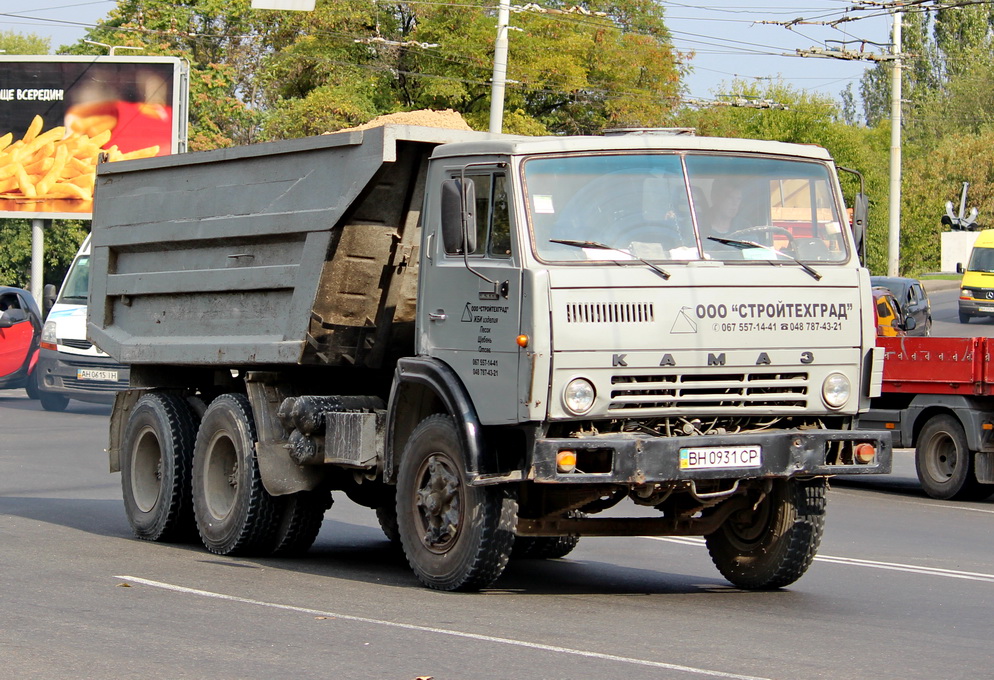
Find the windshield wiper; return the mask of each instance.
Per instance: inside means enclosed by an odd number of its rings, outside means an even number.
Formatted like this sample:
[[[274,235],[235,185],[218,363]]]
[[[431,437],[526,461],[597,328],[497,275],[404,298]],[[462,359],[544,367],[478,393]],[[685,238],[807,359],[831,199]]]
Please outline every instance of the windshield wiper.
[[[585,241],[565,239],[550,239],[550,242],[560,244],[582,248],[589,248],[609,250],[621,253],[639,261],[644,264],[667,280],[670,278],[671,274],[647,260],[629,251],[623,249],[617,248],[595,241]]]
[[[709,236],[708,239],[727,245],[742,249],[749,248],[757,248],[769,251],[788,259],[798,265],[816,280],[821,280],[822,276],[815,270],[803,262],[788,254],[771,247],[763,245],[753,241],[732,239],[713,236]],[[771,264],[776,265],[780,264],[780,260],[766,260]]]

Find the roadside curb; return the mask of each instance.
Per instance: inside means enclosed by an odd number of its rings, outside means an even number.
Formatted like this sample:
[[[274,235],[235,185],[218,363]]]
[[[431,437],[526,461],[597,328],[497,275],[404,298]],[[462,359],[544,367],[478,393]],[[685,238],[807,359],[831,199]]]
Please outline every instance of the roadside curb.
[[[952,280],[938,279],[930,280],[929,278],[921,281],[923,286],[927,293],[939,291],[959,288],[961,280],[957,279]]]

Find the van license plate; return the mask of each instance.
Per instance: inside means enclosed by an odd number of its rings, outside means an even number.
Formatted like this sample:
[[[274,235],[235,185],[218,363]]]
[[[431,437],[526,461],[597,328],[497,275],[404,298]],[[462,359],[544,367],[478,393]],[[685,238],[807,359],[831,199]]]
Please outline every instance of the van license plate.
[[[983,307],[983,306],[978,308],[978,311],[983,312],[994,312],[994,307]]]
[[[83,381],[105,381],[116,382],[118,379],[118,371],[114,370],[104,370],[82,369],[77,369],[77,379]]]
[[[744,446],[742,447],[708,447],[686,448],[680,449],[680,470],[736,468],[756,468],[761,466],[762,462],[761,446]]]

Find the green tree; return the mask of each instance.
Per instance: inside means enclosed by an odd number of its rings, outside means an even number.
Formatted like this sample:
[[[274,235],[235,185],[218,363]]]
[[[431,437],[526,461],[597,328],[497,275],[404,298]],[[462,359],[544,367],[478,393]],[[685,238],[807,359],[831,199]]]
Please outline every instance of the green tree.
[[[32,33],[26,34],[19,33],[12,31],[0,31],[0,49],[7,54],[14,55],[48,55],[50,48],[50,39]]]
[[[0,283],[28,289],[30,285],[31,261],[31,221],[26,219],[2,219],[0,223]],[[71,262],[88,231],[87,224],[79,220],[53,220],[50,227],[44,231],[45,246],[43,263],[44,269],[44,284],[60,286]]]

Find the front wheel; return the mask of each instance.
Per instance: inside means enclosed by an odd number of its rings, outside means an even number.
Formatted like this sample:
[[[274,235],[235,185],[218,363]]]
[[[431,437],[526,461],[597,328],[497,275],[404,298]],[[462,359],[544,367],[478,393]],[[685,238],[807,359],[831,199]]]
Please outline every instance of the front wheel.
[[[962,312],[958,312],[959,323],[965,324],[970,323],[971,315]]]
[[[814,559],[824,529],[827,483],[825,479],[802,481],[791,479],[773,479],[771,490],[757,502],[732,514],[718,530],[706,537],[706,543],[713,562],[723,576],[738,587],[754,590],[770,590],[784,587],[794,582],[804,574]]]
[[[62,395],[46,392],[39,389],[38,396],[39,400],[44,410],[48,411],[59,412],[65,411],[69,403],[70,399]]]
[[[193,465],[193,502],[197,526],[204,544],[212,552],[223,555],[269,555],[277,546],[283,507],[264,488],[254,450],[256,435],[249,400],[242,394],[225,394],[216,398],[205,411],[196,440]]]
[[[499,486],[469,486],[465,473],[466,461],[454,420],[448,415],[436,414],[425,419],[414,430],[404,449],[398,470],[397,499],[397,517],[400,539],[409,564],[421,582],[429,588],[446,591],[472,591],[488,586],[500,576],[506,565],[513,545],[517,508],[515,496],[509,489]]]
[[[916,471],[923,489],[930,497],[938,499],[978,500],[990,495],[992,488],[978,483],[973,467],[974,455],[969,449],[964,429],[959,420],[950,415],[939,415],[928,421],[919,435],[915,453]]]

